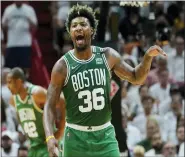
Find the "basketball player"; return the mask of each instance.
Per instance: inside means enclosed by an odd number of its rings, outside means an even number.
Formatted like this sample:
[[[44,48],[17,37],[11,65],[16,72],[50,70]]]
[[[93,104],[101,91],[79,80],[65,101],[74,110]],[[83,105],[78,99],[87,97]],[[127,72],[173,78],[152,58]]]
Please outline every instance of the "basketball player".
[[[57,156],[57,144],[54,136],[53,135],[53,128],[55,104],[59,98],[61,90],[63,91],[66,102],[66,126],[64,136],[64,144],[63,157],[106,157],[116,157],[120,156],[117,141],[116,141],[114,128],[109,121],[111,121],[110,90],[111,72],[113,72],[119,77],[126,80],[135,85],[140,85],[144,83],[151,66],[152,58],[160,54],[167,56],[159,46],[151,46],[147,51],[142,62],[134,68],[122,61],[120,55],[113,49],[109,47],[103,48],[95,46],[91,46],[91,40],[96,35],[97,24],[93,10],[87,6],[76,5],[71,8],[67,19],[66,26],[74,45],[74,49],[68,52],[60,59],[56,63],[52,71],[50,84],[48,89],[47,100],[44,111],[44,128],[48,141],[47,143],[50,157]]]
[[[43,126],[43,121],[42,119],[43,115],[43,111],[44,105],[46,101],[46,90],[43,88],[39,86],[34,85],[25,81],[25,76],[23,71],[19,68],[13,68],[7,76],[7,85],[10,90],[12,94],[12,96],[10,100],[10,104],[14,106],[16,109],[20,123],[27,137],[29,138],[30,142],[29,154],[27,155],[30,157],[47,157],[49,156],[45,139],[45,134]],[[65,110],[61,108],[64,106],[64,102],[61,98],[58,104],[59,105],[60,105],[62,117],[60,123],[59,129],[55,132],[55,137],[56,139],[60,139],[62,135],[64,130],[65,120]],[[55,104],[55,108],[57,107]]]

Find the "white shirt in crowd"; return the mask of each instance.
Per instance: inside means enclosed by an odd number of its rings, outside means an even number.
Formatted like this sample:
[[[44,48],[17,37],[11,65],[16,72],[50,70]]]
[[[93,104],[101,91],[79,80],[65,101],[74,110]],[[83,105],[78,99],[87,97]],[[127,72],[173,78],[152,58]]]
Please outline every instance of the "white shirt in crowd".
[[[142,113],[135,117],[131,123],[132,125],[138,128],[141,133],[142,137],[142,139],[145,139],[146,137],[146,126],[147,118],[144,113]],[[164,129],[164,121],[163,117],[155,114],[150,115],[153,116],[157,121],[159,125],[162,136],[163,139]]]
[[[127,95],[127,101],[129,102],[129,106],[128,107],[130,112],[133,112],[135,109],[136,105],[138,105],[138,108],[140,108],[137,110],[141,111],[139,110],[141,108],[142,108],[141,102],[140,99],[139,90],[139,86],[135,86],[134,84],[134,86],[132,85],[129,89]]]
[[[170,107],[171,101],[171,97],[170,97],[166,99],[159,104],[157,109],[159,114],[159,115],[163,116],[171,110],[171,105]]]
[[[18,150],[19,146],[17,143],[12,143],[11,149],[9,153],[6,153],[2,147],[2,157],[13,157],[17,155],[18,154]]]
[[[171,111],[169,111],[169,112],[165,114],[164,118],[164,122],[165,126],[164,124],[165,129],[164,129],[166,133],[163,135],[165,135],[164,139],[165,137],[165,141],[169,141],[176,145],[178,143],[176,134],[177,118],[175,114]]]
[[[2,19],[2,24],[4,25],[7,21],[8,32],[8,36],[7,47],[18,47],[27,46],[31,46],[32,40],[31,34],[30,31],[30,25],[29,20],[36,25],[37,25],[37,18],[34,10],[30,5],[24,4],[19,8],[18,9],[14,3],[10,5],[5,9]]]
[[[184,52],[183,50],[183,55],[181,56],[177,56],[176,51],[174,52],[176,53],[173,53],[167,57],[168,61],[168,67],[170,74],[173,74],[174,79],[177,81],[184,82],[184,69],[185,71],[184,66]]]
[[[126,131],[127,135],[127,142],[128,148],[132,149],[136,144],[142,140],[141,134],[138,128],[137,128],[129,123],[128,122]]]
[[[150,92],[151,96],[160,101],[160,103],[161,103],[166,100],[169,99],[170,95],[170,84],[168,84],[166,89],[162,88],[161,87],[160,83],[157,83],[153,85],[149,88],[149,94]]]
[[[184,157],[185,155],[185,148],[184,141],[180,146],[178,154],[178,157]]]

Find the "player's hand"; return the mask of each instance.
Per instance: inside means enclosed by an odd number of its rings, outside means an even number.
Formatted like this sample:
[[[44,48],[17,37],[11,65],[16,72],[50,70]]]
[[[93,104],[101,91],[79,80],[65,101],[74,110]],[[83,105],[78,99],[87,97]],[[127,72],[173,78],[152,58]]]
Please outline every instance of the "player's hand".
[[[167,55],[159,46],[155,45],[153,46],[152,46],[147,50],[146,55],[150,56],[151,57],[157,56],[158,55],[162,55],[166,57]]]
[[[48,150],[49,154],[50,157],[59,157],[58,143],[58,141],[54,138],[53,138],[49,139],[49,141],[47,143]]]

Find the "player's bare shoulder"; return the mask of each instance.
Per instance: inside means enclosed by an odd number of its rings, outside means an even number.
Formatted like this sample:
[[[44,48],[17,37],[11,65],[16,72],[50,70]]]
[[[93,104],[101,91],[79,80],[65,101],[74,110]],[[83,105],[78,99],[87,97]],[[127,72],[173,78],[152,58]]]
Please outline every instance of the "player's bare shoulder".
[[[64,76],[68,75],[67,74],[67,66],[66,62],[64,58],[64,56],[60,58],[55,64],[52,71],[53,72],[61,74]]]
[[[110,47],[107,47],[103,48],[102,54],[103,53],[104,53],[110,68],[111,70],[115,64],[120,61],[120,57],[121,58],[119,53],[117,51]]]
[[[32,88],[34,89],[31,91],[32,96],[34,100],[37,105],[44,104],[46,100],[47,90],[43,87],[36,85]],[[39,107],[42,108],[42,106]]]
[[[52,70],[51,76],[50,87],[51,85],[56,87],[57,88],[61,88],[59,89],[63,88],[65,80],[66,80],[67,74],[68,72],[66,60],[63,58],[65,58],[64,56],[60,58],[55,64]]]
[[[32,93],[30,94],[34,95],[38,95],[37,96],[41,94],[46,95],[47,91],[45,88],[37,85],[36,84],[33,88]]]

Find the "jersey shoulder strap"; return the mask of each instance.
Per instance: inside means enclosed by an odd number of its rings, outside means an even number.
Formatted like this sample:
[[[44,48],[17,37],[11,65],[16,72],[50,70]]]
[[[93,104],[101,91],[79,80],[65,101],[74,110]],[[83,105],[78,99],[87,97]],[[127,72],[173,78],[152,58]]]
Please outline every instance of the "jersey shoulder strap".
[[[92,46],[92,49],[94,53],[100,53],[100,54],[104,53],[105,49],[105,48],[100,47],[96,46]]]

